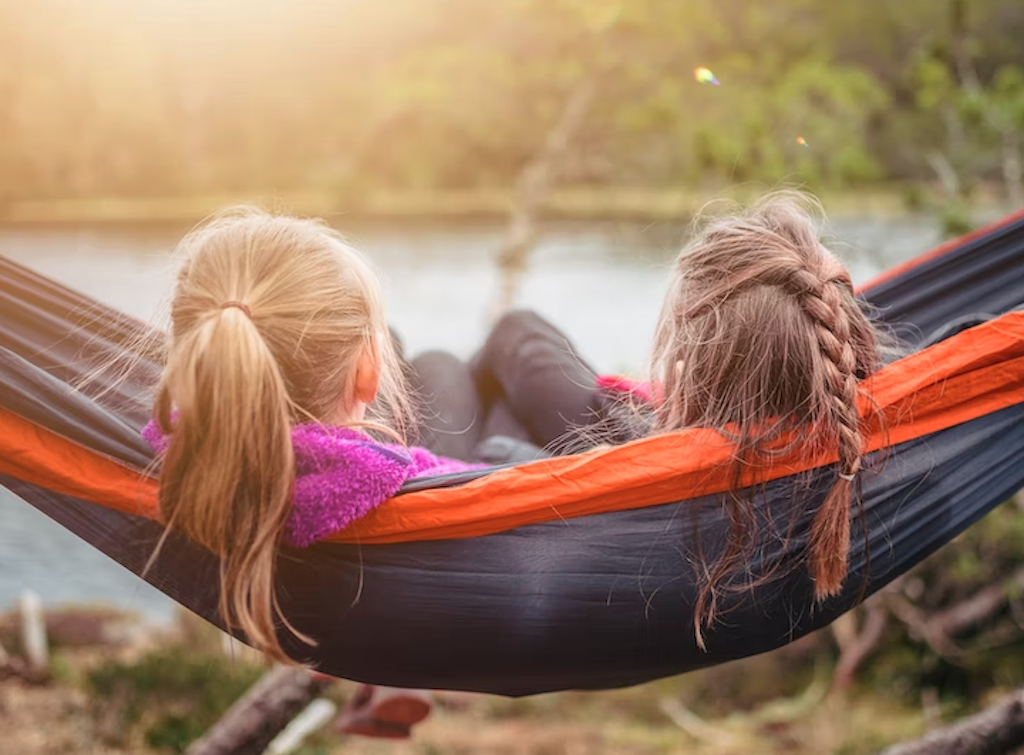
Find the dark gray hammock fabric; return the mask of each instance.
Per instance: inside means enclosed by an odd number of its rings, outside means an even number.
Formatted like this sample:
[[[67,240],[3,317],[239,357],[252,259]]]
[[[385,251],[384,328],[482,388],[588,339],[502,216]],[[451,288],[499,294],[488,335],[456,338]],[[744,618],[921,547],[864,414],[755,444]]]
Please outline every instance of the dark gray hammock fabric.
[[[484,537],[370,546],[322,543],[305,550],[283,550],[279,562],[279,593],[285,613],[297,629],[319,640],[313,649],[282,637],[291,654],[337,676],[382,684],[524,695],[563,689],[604,689],[635,684],[771,650],[822,627],[941,547],[1024,485],[1024,405],[1016,405],[887,450],[884,469],[863,479],[863,527],[854,524],[850,577],[842,594],[816,607],[811,583],[799,561],[808,521],[798,521],[793,539],[772,538],[751,566],[753,573],[773,575],[755,588],[725,595],[721,619],[706,634],[707,650],[696,647],[692,611],[698,590],[689,557],[700,543],[709,554],[720,548],[727,528],[718,496],[667,501],[663,505],[526,526]],[[0,259],[0,406],[78,443],[141,469],[153,459],[137,432],[146,419],[145,392],[159,368],[144,360],[134,378],[95,400],[108,383],[94,381],[86,394],[67,390],[88,365],[124,354],[144,328],[135,321],[6,260]],[[1024,305],[1024,216],[1016,216],[922,260],[864,292],[914,347]],[[139,575],[163,531],[157,523],[2,476],[0,484]],[[217,562],[212,555],[172,534],[145,580],[196,613],[217,624]],[[776,481],[761,490],[764,531],[779,527],[797,496],[818,496],[834,473],[820,472]],[[418,480],[408,488],[457,484],[461,478]]]

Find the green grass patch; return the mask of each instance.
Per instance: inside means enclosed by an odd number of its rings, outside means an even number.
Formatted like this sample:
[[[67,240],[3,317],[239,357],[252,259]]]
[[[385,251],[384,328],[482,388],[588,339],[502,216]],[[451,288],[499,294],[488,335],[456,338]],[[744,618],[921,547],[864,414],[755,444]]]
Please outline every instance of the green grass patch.
[[[152,651],[133,662],[110,662],[92,670],[86,675],[85,684],[103,723],[103,736],[120,747],[139,740],[157,751],[180,753],[215,723],[238,697],[262,674],[265,669],[226,657],[195,653],[192,648],[177,644]]]

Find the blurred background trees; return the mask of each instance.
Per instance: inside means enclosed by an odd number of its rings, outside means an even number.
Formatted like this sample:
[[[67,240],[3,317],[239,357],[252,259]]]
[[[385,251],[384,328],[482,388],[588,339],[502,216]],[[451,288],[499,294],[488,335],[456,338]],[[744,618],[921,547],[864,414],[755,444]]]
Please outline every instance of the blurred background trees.
[[[598,80],[598,90],[564,168],[565,182],[590,186],[711,189],[742,181],[800,180],[813,188],[850,188],[879,183],[938,184],[950,197],[966,197],[978,184],[991,183],[1012,203],[1021,205],[1021,134],[1024,118],[1024,4],[1002,0],[862,0],[856,3],[823,3],[812,0],[682,0],[673,4],[649,0],[360,0],[273,2],[266,0],[0,0],[0,200],[106,196],[165,196],[236,191],[303,189],[352,197],[365,190],[509,187],[543,141],[574,87],[585,76]],[[694,81],[697,66],[710,67],[722,85]]]

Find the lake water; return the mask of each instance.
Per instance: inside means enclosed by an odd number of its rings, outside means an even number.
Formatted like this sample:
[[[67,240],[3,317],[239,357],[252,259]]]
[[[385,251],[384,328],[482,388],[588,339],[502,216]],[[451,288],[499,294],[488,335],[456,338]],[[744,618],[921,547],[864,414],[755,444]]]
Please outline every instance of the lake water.
[[[536,309],[557,324],[574,341],[582,355],[599,371],[633,371],[641,367],[663,294],[667,268],[684,237],[685,227],[662,223],[642,227],[613,224],[548,228],[530,261],[516,304]],[[484,336],[500,281],[492,259],[504,229],[499,225],[445,227],[432,225],[391,227],[365,225],[342,228],[356,246],[365,251],[381,276],[389,318],[411,354],[433,347],[468,356]],[[151,321],[169,294],[174,267],[171,251],[182,229],[104,227],[50,230],[0,229],[0,253],[134,315]],[[39,593],[45,603],[104,602],[137,611],[157,621],[173,615],[170,600],[0,487],[0,611],[12,604],[26,587]],[[938,240],[936,221],[922,217],[833,219],[833,232],[856,283],[932,247]]]

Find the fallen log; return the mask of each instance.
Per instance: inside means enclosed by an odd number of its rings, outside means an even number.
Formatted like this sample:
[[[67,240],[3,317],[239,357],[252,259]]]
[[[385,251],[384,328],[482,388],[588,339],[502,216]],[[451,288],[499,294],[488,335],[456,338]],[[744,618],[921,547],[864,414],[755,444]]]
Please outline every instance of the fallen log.
[[[280,665],[267,672],[246,694],[242,696],[210,730],[190,746],[185,755],[250,755],[263,752],[274,738],[303,710],[336,680],[312,673],[306,668]]]
[[[1024,688],[1013,693],[994,706],[950,726],[932,731],[919,739],[889,747],[878,755],[1008,755],[1015,752],[1024,745]]]

